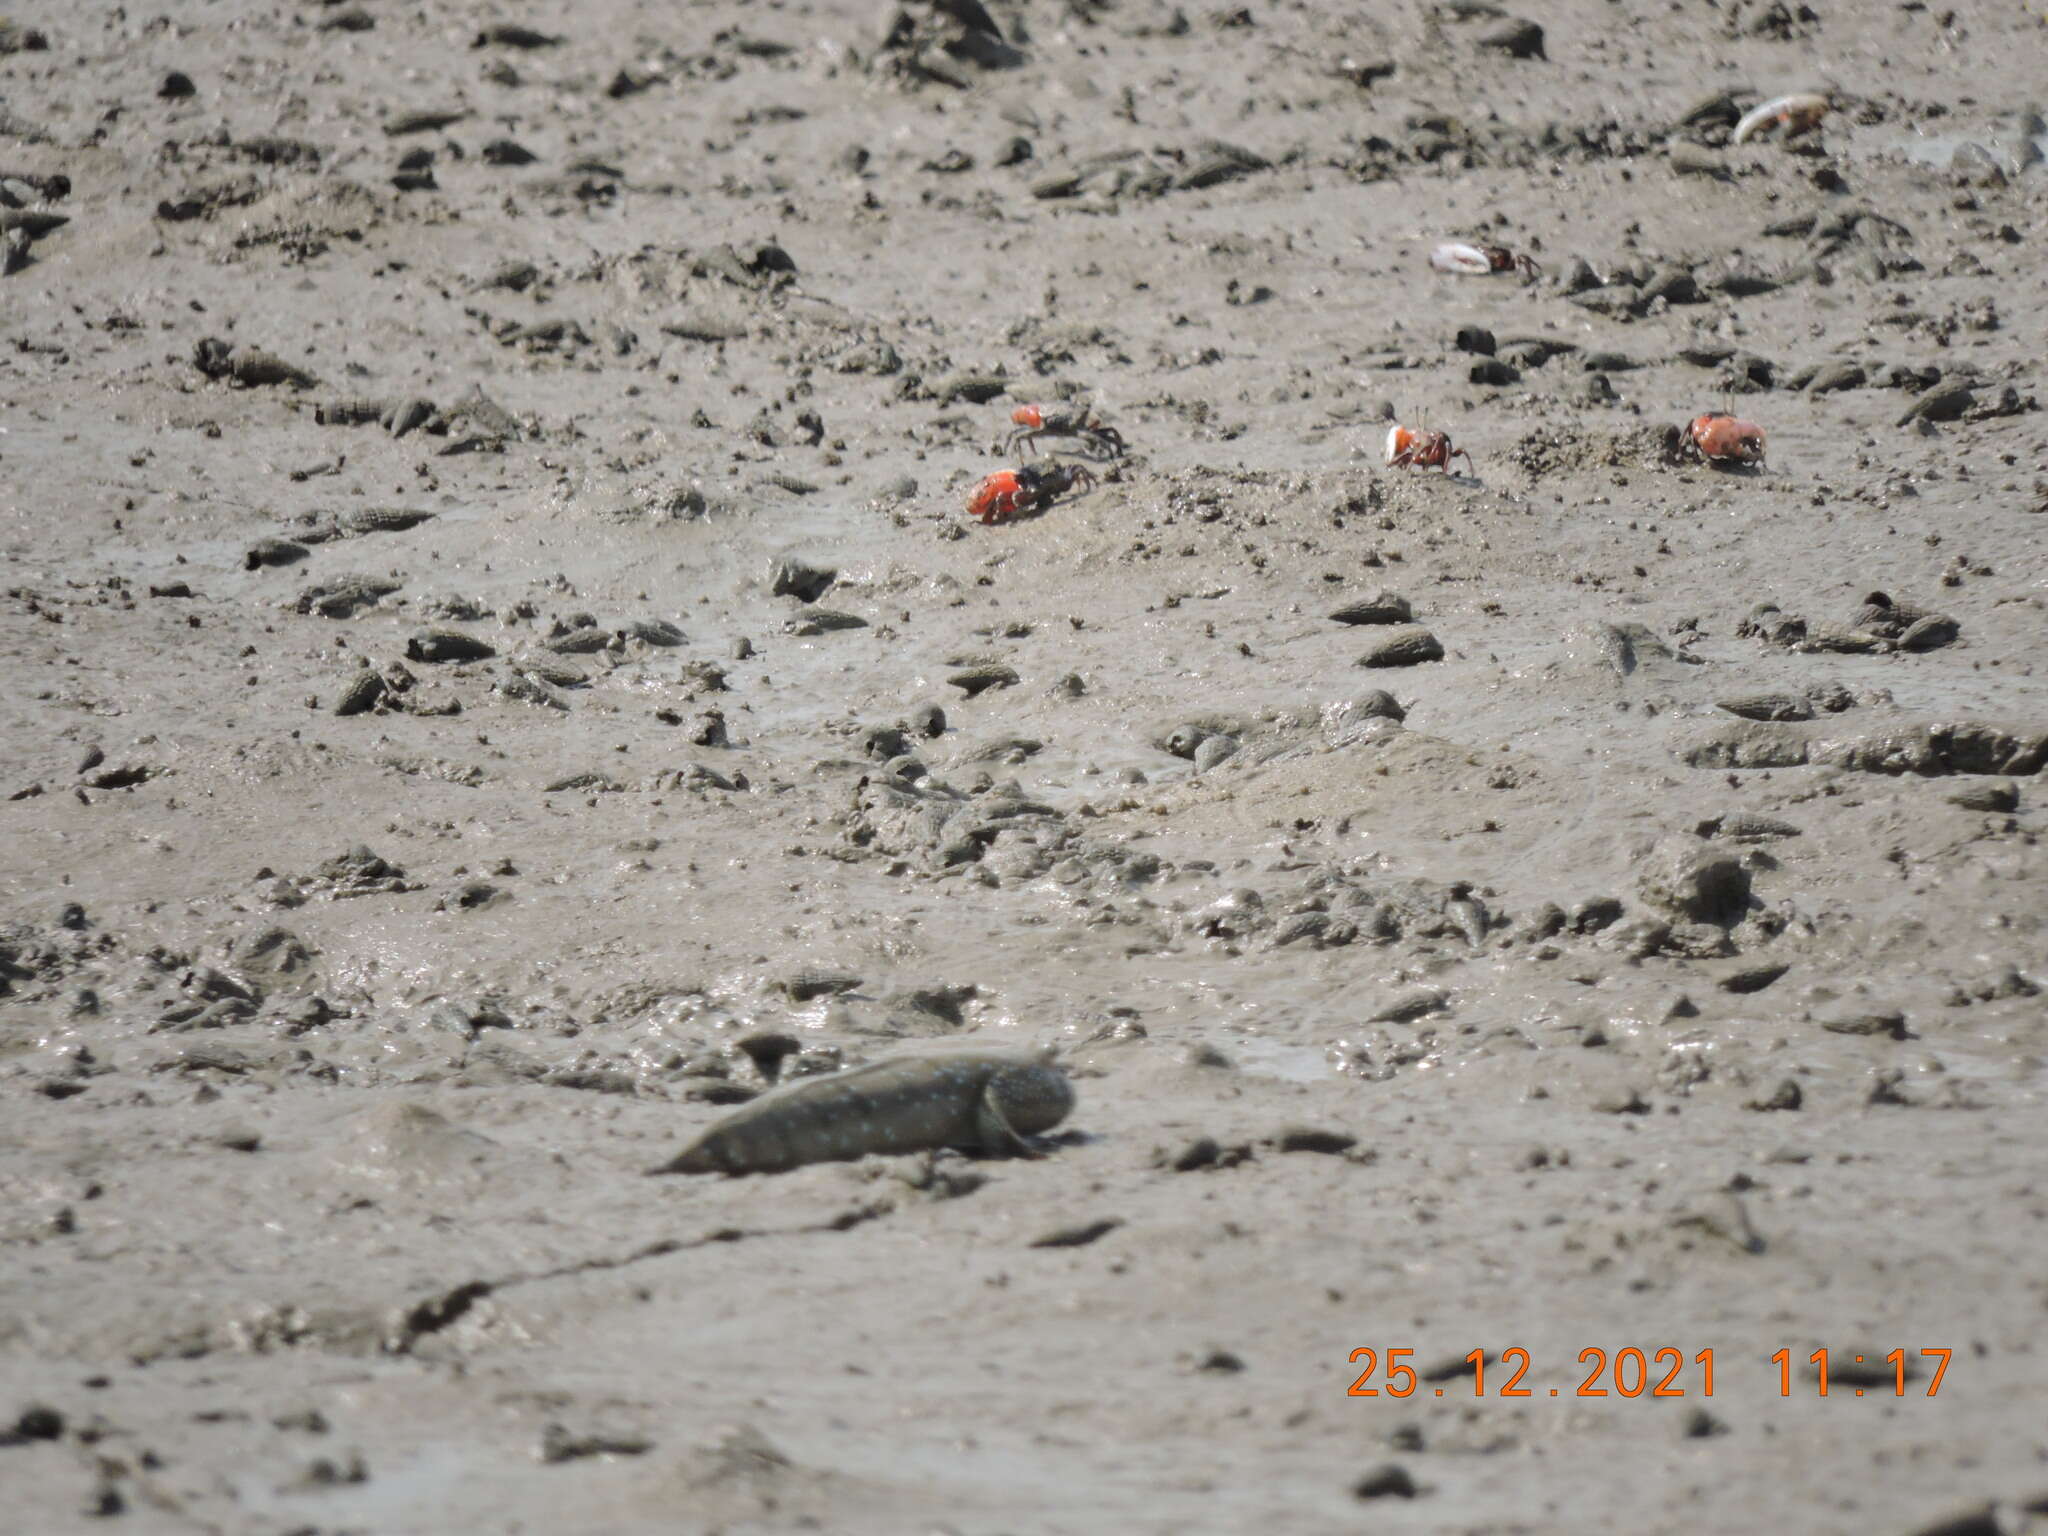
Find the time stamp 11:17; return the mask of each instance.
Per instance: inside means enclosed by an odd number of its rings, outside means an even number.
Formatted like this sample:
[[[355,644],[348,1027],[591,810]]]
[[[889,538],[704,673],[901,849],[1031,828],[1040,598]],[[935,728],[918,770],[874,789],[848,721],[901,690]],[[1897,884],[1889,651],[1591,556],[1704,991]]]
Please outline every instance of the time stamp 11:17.
[[[1354,1397],[1490,1397],[1497,1398],[1714,1397],[1716,1390],[1716,1356],[1710,1347],[1688,1356],[1677,1348],[1584,1348],[1562,1386],[1532,1380],[1532,1354],[1515,1346],[1496,1352],[1480,1349],[1420,1371],[1409,1363],[1414,1349],[1358,1347],[1350,1353],[1352,1367],[1364,1366],[1346,1393]],[[1946,1348],[1898,1349],[1870,1355],[1820,1349],[1801,1356],[1783,1347],[1769,1357],[1779,1396],[1936,1397],[1954,1351]]]

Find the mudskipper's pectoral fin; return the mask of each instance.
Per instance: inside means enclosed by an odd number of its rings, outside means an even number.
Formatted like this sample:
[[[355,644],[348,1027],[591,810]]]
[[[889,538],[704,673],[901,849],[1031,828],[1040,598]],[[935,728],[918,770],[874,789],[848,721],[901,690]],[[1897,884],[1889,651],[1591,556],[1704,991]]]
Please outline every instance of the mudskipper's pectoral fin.
[[[702,1161],[692,1152],[687,1151],[663,1163],[643,1170],[647,1176],[714,1171],[710,1166]]]
[[[984,1088],[976,1106],[976,1131],[980,1149],[987,1155],[1004,1154],[1027,1158],[1041,1157],[1012,1127],[997,1102],[992,1089]]]
[[[685,1173],[708,1173],[733,1171],[715,1154],[710,1136],[700,1136],[672,1158],[644,1171],[649,1176]]]

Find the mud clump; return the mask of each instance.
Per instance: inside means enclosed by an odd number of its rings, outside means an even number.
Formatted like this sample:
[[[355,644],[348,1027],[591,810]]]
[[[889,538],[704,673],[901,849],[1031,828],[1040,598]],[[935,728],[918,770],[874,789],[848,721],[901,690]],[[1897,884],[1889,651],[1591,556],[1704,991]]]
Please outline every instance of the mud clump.
[[[270,353],[251,347],[234,345],[217,339],[205,339],[195,345],[194,364],[206,377],[250,388],[285,385],[301,390],[316,387],[319,381],[314,375]]]
[[[1432,632],[1422,626],[1407,625],[1396,629],[1380,640],[1359,657],[1358,665],[1373,668],[1405,667],[1443,659],[1445,654],[1442,644]]]
[[[1509,449],[1507,457],[1534,481],[1592,466],[1654,469],[1681,465],[1682,431],[1676,424],[1641,427],[1619,432],[1589,432],[1578,430],[1545,428],[1529,432]]]
[[[1934,776],[1951,774],[2034,775],[2048,765],[2048,730],[2015,730],[1979,722],[1932,723],[1843,736],[1809,728],[1758,723],[1713,732],[1681,749],[1681,759],[1693,767],[1749,769],[1826,766],[1873,774]]]
[[[1741,922],[1751,908],[1751,875],[1740,857],[1691,837],[1671,838],[1660,844],[1646,862],[1638,884],[1643,900],[1649,905],[1679,920],[1728,928]]]

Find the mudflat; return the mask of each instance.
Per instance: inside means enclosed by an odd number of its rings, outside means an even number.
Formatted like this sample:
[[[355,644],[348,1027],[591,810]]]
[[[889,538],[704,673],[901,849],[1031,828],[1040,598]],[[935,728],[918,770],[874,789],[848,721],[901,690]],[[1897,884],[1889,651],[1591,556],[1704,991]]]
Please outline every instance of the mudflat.
[[[2048,1194],[2044,1194],[2048,493],[2038,6],[1193,6],[1134,0],[939,5],[223,1],[150,8],[71,0],[0,19],[0,1524],[25,1532],[651,1532],[2012,1531],[2048,1525]],[[1051,1048],[1026,1155],[959,1064],[892,1067],[831,1136],[908,1105],[971,1146],[815,1162],[781,1173],[647,1175],[761,1094],[890,1058]],[[1083,431],[1009,442],[1027,408]],[[978,499],[988,475],[1084,467]]]

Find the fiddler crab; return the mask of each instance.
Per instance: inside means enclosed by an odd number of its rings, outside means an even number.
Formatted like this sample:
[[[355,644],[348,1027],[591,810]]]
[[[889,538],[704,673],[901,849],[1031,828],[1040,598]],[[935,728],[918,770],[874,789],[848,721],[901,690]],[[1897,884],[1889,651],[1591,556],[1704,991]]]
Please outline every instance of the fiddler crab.
[[[1828,96],[1814,93],[1796,93],[1777,97],[1762,103],[1745,114],[1734,127],[1731,143],[1740,144],[1769,129],[1780,129],[1784,138],[1788,139],[1818,127],[1831,105]]]
[[[1006,451],[1029,450],[1039,437],[1076,437],[1086,445],[1084,451],[1097,458],[1120,458],[1126,451],[1124,440],[1116,429],[1103,423],[1087,410],[1048,411],[1040,405],[1025,404],[1013,411],[1011,419],[1015,427],[1005,440]]]
[[[994,525],[1040,509],[1076,486],[1093,487],[1096,479],[1088,469],[1078,465],[1058,463],[1042,467],[1032,466],[994,472],[983,478],[972,491],[965,507],[969,514],[985,525]]]
[[[1707,413],[1694,418],[1683,431],[1679,450],[1681,457],[1696,458],[1703,462],[1722,466],[1762,464],[1765,452],[1765,432],[1759,425],[1724,413]]]
[[[1468,452],[1454,447],[1448,434],[1436,431],[1410,429],[1397,424],[1389,428],[1385,444],[1385,462],[1390,467],[1438,467],[1448,474],[1453,457],[1464,459],[1469,469],[1473,463]]]
[[[1438,271],[1466,275],[1486,275],[1505,272],[1520,272],[1525,282],[1534,282],[1540,273],[1540,267],[1528,255],[1516,253],[1504,247],[1460,242],[1445,242],[1434,247],[1430,254],[1430,265]]]

